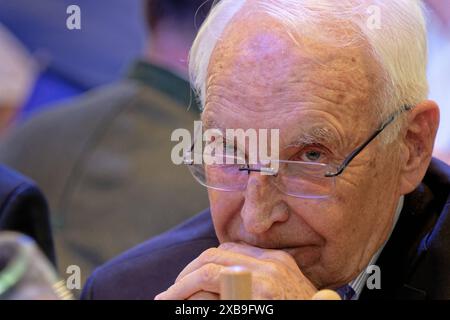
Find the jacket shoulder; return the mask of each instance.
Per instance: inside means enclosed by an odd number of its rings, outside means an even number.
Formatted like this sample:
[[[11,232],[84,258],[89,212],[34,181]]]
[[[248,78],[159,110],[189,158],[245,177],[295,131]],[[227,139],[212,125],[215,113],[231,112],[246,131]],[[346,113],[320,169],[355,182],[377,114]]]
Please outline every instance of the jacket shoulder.
[[[211,219],[210,211],[206,210],[171,230],[137,246],[122,254],[96,269],[87,281],[82,293],[82,299],[96,299],[104,300],[125,299],[129,300],[140,299],[152,299],[159,293],[167,289],[186,265],[207,249],[218,245]]]
[[[8,230],[23,233],[33,238],[46,255],[49,260],[54,264],[56,263],[54,251],[47,204],[45,197],[33,181],[12,170],[0,165],[0,230]]]

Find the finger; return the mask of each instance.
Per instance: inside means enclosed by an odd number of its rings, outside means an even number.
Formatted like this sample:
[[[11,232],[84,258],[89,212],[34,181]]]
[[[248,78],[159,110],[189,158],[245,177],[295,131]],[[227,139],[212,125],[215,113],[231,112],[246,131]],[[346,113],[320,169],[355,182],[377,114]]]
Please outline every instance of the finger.
[[[311,300],[342,300],[338,293],[332,290],[325,289],[317,292],[312,296]]]
[[[210,292],[202,291],[196,293],[195,294],[188,298],[188,300],[220,300],[220,296],[218,294]]]
[[[200,268],[204,265],[212,263],[224,266],[233,266],[237,265],[246,267],[251,270],[255,270],[261,267],[261,262],[257,259],[247,255],[221,249],[216,248],[212,248],[203,252],[199,257],[188,264],[178,276],[175,282],[179,281],[188,274],[189,274]]]
[[[156,296],[154,300],[183,300],[201,291],[206,291],[218,294],[220,293],[220,274],[224,267],[220,265],[209,263],[188,274],[181,279],[164,292]]]
[[[247,255],[258,259],[263,257],[270,249],[265,249],[248,245],[243,243],[227,242],[226,243],[222,243],[218,248],[223,250],[230,251]]]
[[[257,247],[252,246],[247,244],[241,243],[229,242],[225,242],[227,243],[223,243],[217,248],[221,249],[234,252],[243,254],[256,258],[260,258],[270,249],[265,249]]]
[[[227,242],[229,243],[224,243],[219,246],[219,250],[220,249],[250,256],[261,261],[269,261],[280,262],[293,270],[298,271],[299,269],[297,264],[295,260],[292,256],[285,252],[281,250],[277,249],[265,249],[251,246],[244,244]]]

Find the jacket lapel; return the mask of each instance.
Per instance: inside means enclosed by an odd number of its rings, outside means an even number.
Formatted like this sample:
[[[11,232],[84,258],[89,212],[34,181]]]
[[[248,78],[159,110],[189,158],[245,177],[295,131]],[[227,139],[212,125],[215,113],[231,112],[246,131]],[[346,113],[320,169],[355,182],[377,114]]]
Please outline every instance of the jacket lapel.
[[[375,290],[364,289],[359,299],[425,299],[430,297],[429,289],[435,282],[429,259],[430,243],[436,232],[435,227],[448,218],[450,209],[445,204],[449,196],[449,177],[448,172],[439,170],[440,162],[433,160],[424,182],[413,192],[405,197],[405,203],[398,222],[377,263],[381,271],[381,289]]]

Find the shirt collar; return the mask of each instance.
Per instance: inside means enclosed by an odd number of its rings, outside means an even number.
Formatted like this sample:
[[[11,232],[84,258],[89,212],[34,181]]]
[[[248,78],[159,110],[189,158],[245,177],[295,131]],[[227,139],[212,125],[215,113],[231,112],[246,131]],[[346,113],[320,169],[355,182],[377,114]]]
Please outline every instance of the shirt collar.
[[[191,106],[192,110],[200,110],[196,101],[195,96],[188,81],[187,81],[174,73],[166,69],[142,60],[138,60],[133,64],[128,73],[128,78],[142,83],[143,84],[162,92],[168,95],[172,98],[176,100],[185,107]]]
[[[365,286],[369,275],[365,268],[354,280],[349,283],[349,286],[355,291],[355,295],[353,296],[352,300],[357,300]],[[389,236],[385,242],[372,258],[367,266],[374,265],[376,262],[391,235],[400,216],[400,214],[403,208],[404,200],[404,196],[401,196],[399,200],[394,218],[394,222],[391,229]]]

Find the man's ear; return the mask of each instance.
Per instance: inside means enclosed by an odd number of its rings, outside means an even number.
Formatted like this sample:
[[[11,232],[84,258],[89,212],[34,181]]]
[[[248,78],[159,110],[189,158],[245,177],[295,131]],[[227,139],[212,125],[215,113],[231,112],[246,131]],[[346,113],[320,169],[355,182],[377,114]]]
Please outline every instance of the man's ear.
[[[439,108],[435,102],[427,100],[417,105],[409,112],[406,127],[403,131],[403,140],[401,154],[402,161],[400,171],[400,190],[401,194],[407,194],[413,191],[420,183],[425,175],[431,160],[435,140],[439,124]]]

